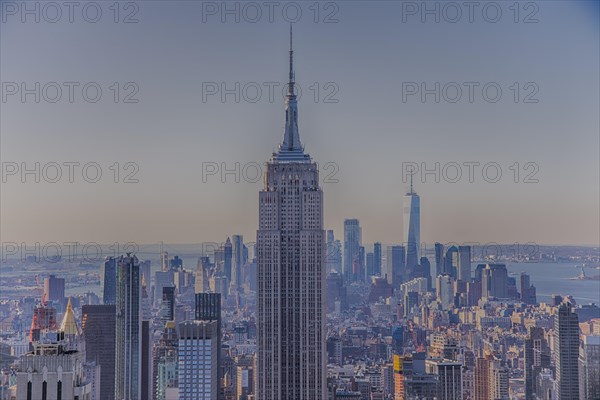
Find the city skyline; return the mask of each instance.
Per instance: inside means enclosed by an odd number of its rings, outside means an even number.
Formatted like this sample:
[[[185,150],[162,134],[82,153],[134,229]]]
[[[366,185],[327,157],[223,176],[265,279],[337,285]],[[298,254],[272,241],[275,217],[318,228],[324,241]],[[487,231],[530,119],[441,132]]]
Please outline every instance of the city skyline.
[[[533,2],[363,1],[318,2],[162,1],[38,2],[0,1],[0,327],[0,400],[600,400],[600,152],[600,2],[574,1]]]
[[[532,242],[547,244],[599,244],[597,187],[579,182],[598,182],[597,138],[598,122],[592,117],[599,104],[591,89],[598,86],[597,30],[597,22],[588,16],[598,10],[591,2],[552,2],[540,7],[539,24],[514,24],[509,17],[495,25],[476,20],[477,38],[472,38],[469,23],[422,23],[417,19],[401,23],[401,7],[378,2],[366,8],[357,2],[339,4],[338,23],[316,24],[306,18],[295,24],[298,32],[297,51],[302,54],[303,110],[312,117],[307,123],[308,151],[321,161],[321,178],[331,173],[338,182],[322,182],[330,200],[325,206],[325,226],[340,233],[345,218],[358,218],[365,231],[364,242],[401,237],[396,228],[404,222],[396,210],[409,186],[402,173],[402,162],[426,163],[426,168],[455,162],[462,166],[463,178],[457,183],[415,180],[415,189],[422,197],[421,237],[427,241]],[[72,103],[22,103],[7,97],[0,127],[2,163],[69,162],[99,162],[104,178],[99,182],[20,183],[20,177],[9,175],[1,193],[2,241],[17,242],[87,242],[192,243],[213,240],[197,226],[209,225],[220,238],[232,229],[247,237],[252,237],[258,212],[248,207],[261,182],[221,182],[220,175],[210,176],[202,183],[203,163],[223,163],[226,168],[263,162],[262,151],[276,143],[278,96],[271,102],[221,101],[219,95],[202,100],[202,83],[284,82],[284,62],[273,55],[285,41],[277,33],[285,29],[285,23],[221,23],[212,19],[200,26],[192,22],[197,8],[189,4],[189,17],[177,20],[180,28],[190,30],[180,46],[164,47],[173,36],[154,37],[160,55],[176,57],[198,48],[185,65],[146,62],[156,54],[143,44],[157,22],[167,22],[174,9],[161,10],[159,4],[145,4],[138,24],[110,26],[103,20],[96,27],[110,37],[127,33],[142,51],[135,57],[119,53],[123,69],[83,74],[77,68],[58,71],[56,63],[42,66],[32,60],[33,54],[45,54],[51,40],[55,54],[68,60],[68,50],[90,40],[94,45],[77,64],[88,71],[108,49],[87,26],[54,24],[51,33],[45,24],[18,25],[11,19],[2,24],[2,78],[7,82],[54,81],[136,82],[140,90],[138,104]],[[515,103],[402,101],[402,82],[500,82],[508,100],[513,93],[509,86],[534,80],[539,87],[538,104]],[[113,183],[110,166],[119,161],[123,180],[125,162],[137,162],[137,184]],[[497,184],[484,181],[479,167],[494,161],[502,167],[503,177]],[[537,54],[513,53],[510,44],[527,34]],[[373,16],[381,22],[360,35],[350,27]],[[181,111],[167,113],[164,123],[148,117],[164,109],[168,100]],[[338,85],[337,103],[324,102],[327,81]],[[45,118],[30,120],[24,117],[33,110],[47,117],[54,115],[66,125],[60,126]],[[178,73],[182,79],[157,79],[159,65]],[[144,227],[133,237],[124,229],[112,229],[125,221]],[[479,162],[475,183],[468,183],[466,162]],[[16,58],[15,34],[32,52]],[[382,170],[393,171],[385,183],[377,179],[364,179]],[[315,103],[309,85],[319,82],[320,100]],[[538,183],[522,182],[536,167]],[[567,55],[557,61],[554,50],[558,45]],[[515,184],[512,167],[517,161],[520,174]],[[107,195],[115,189],[120,191],[119,203]],[[565,120],[555,120],[556,109],[564,110]],[[43,191],[47,212],[40,206],[39,190]],[[29,145],[34,134],[40,145],[32,150]],[[434,54],[448,67],[439,71]],[[557,37],[554,27],[569,26]],[[355,163],[354,154],[360,154],[363,162]],[[484,55],[475,59],[470,48]],[[180,193],[166,200],[164,193]],[[168,163],[153,163],[164,156]],[[97,115],[109,116],[101,124]],[[566,205],[557,214],[556,204]],[[105,97],[113,93],[104,86]],[[214,44],[203,40],[209,34]],[[193,72],[202,65],[202,75]]]

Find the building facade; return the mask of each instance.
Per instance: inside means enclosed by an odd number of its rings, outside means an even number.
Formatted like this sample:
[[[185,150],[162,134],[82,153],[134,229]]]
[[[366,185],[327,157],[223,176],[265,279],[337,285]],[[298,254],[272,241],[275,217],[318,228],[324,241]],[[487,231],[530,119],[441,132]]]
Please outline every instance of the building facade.
[[[142,370],[141,366],[142,360],[142,345],[141,340],[142,336],[141,303],[141,289],[139,261],[135,255],[128,254],[119,258],[117,265],[116,329],[115,334],[116,343],[115,360],[115,400],[141,400]]]
[[[179,324],[178,360],[179,366],[178,376],[179,400],[218,400],[218,366],[217,362],[218,346],[217,321],[185,321]]]
[[[290,65],[288,90],[286,98],[286,121],[283,141],[266,166],[263,189],[259,196],[259,228],[257,233],[258,313],[258,360],[257,399],[264,400],[296,399],[309,400],[326,399],[325,341],[325,264],[325,232],[323,228],[323,193],[319,185],[318,167],[305,152],[299,138],[297,99],[294,86],[293,57],[290,32]]]

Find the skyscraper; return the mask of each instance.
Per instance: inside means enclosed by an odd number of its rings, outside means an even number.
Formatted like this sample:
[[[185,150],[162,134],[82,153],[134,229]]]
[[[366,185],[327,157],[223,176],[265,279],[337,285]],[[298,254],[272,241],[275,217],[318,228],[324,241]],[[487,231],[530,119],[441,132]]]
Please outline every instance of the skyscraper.
[[[326,399],[324,283],[325,279],[324,257],[325,253],[325,233],[323,229],[323,193],[319,185],[318,167],[304,150],[299,138],[297,98],[294,86],[293,57],[290,27],[290,59],[289,82],[286,100],[286,119],[283,141],[266,166],[264,189],[259,196],[259,229],[257,233],[258,313],[258,384],[257,399],[264,400],[297,399],[309,400]],[[354,239],[352,249],[358,252],[359,243]]]
[[[241,288],[242,280],[242,269],[246,261],[244,253],[243,235],[233,235],[233,263],[231,275],[232,275],[230,286],[232,293],[237,291]]]
[[[376,242],[375,244],[374,242],[374,248],[373,252],[374,256],[374,274],[377,275],[381,276],[382,270],[381,272],[382,266],[382,249],[381,244],[380,242]]]
[[[227,278],[227,284],[229,285],[231,281],[232,275],[232,267],[233,251],[233,247],[231,241],[228,236],[224,245],[223,250],[224,264],[223,262],[224,273]]]
[[[109,304],[107,305],[82,305],[82,330],[84,334],[86,354],[86,361],[91,362],[96,362],[100,367],[100,400],[114,400],[115,388],[115,304]]]
[[[119,258],[117,266],[116,328],[115,375],[115,400],[141,400],[141,380],[142,376],[141,365],[142,360],[141,341],[141,289],[139,261],[135,255],[128,254]]]
[[[403,280],[405,273],[406,269],[405,246],[388,246],[386,250],[386,273],[388,282],[396,291]]]
[[[404,197],[403,219],[404,227],[404,238],[406,249],[406,269],[411,270],[419,263],[420,257],[420,199],[417,193],[413,191],[412,178],[411,174],[411,181],[410,190]]]
[[[168,252],[164,251],[162,251],[161,254],[161,271],[167,271],[170,269],[169,266]]]
[[[162,288],[161,316],[161,320],[165,322],[170,321],[175,321],[175,311],[174,313],[175,305],[175,287],[171,287],[167,286]]]
[[[566,301],[559,305],[554,320],[554,360],[556,372],[557,400],[568,400],[579,399],[579,382],[578,363],[579,341],[579,333],[578,316],[572,309],[572,305]]]
[[[221,329],[222,325],[221,310],[221,293],[195,293],[195,320],[200,321],[216,321],[216,332],[217,348],[216,359],[218,368],[217,373],[217,378],[220,388],[220,383],[223,376],[222,371],[223,366],[221,360],[221,345],[222,333]]]
[[[434,246],[435,248],[435,257],[436,269],[435,274],[436,272],[436,278],[439,274],[440,275],[447,271],[445,271],[444,260],[445,262],[444,255],[444,245],[440,243],[436,242]]]
[[[436,295],[437,299],[445,310],[449,309],[454,303],[454,279],[449,275],[445,274],[443,275],[439,275],[436,280]]]
[[[600,336],[587,335],[583,335],[581,343],[579,358],[580,368],[580,399],[600,399]]]
[[[342,272],[342,255],[341,244],[339,240],[335,240],[334,234],[334,230],[327,230],[326,255],[326,270],[328,274],[333,271]]]
[[[490,388],[490,379],[492,368],[492,359],[490,355],[486,355],[485,357],[481,357],[476,359],[475,369],[474,376],[475,380],[474,385],[474,400],[489,400]],[[533,397],[526,397],[526,399],[530,399]]]
[[[458,278],[458,248],[455,246],[450,246],[446,252],[444,259],[444,273],[449,275],[456,279]]]
[[[471,278],[471,246],[458,246],[458,279],[464,282],[469,282]]]
[[[357,219],[346,219],[344,222],[344,249],[343,272],[344,277],[348,281],[352,281],[356,280],[354,273],[354,266],[358,258],[359,250],[362,245],[362,237],[361,228]]]
[[[165,271],[157,271],[155,274],[155,288],[154,293],[155,297],[154,299],[154,303],[156,307],[160,307],[163,299],[163,287],[171,287],[175,286],[174,279],[174,272],[170,270]]]
[[[535,286],[531,285],[530,280],[530,276],[523,271],[520,276],[520,291],[521,289],[520,297],[521,301],[527,304],[536,304],[537,301],[536,296],[536,290]]]
[[[217,321],[186,321],[179,324],[179,341],[178,345],[179,359],[178,377],[179,389],[179,400],[218,400],[218,370],[217,355],[219,351],[218,346]]]
[[[65,278],[58,278],[54,275],[50,275],[44,279],[44,294],[47,301],[54,301],[64,305],[65,295]]]
[[[375,264],[374,253],[367,253],[366,256],[366,276],[368,280],[371,276],[377,275],[375,273]]]
[[[482,298],[490,298],[492,297],[500,299],[504,299],[508,298],[508,272],[505,264],[487,264],[482,272]]]
[[[530,327],[528,337],[525,341],[524,346],[524,356],[525,368],[524,372],[525,376],[525,394],[527,399],[533,398],[535,390],[535,383],[540,372],[545,368],[550,368],[550,351],[544,335],[544,329],[539,327]]]

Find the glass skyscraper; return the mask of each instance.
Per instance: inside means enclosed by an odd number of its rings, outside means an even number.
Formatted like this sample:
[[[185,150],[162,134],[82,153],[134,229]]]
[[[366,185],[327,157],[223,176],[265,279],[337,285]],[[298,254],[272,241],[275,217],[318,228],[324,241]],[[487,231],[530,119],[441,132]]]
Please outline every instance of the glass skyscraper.
[[[112,257],[106,257],[103,267],[103,304],[116,304],[116,258]]]
[[[141,365],[142,359],[141,344],[141,315],[140,311],[141,301],[140,263],[135,255],[128,254],[119,258],[117,265],[116,329],[115,374],[115,400],[141,400]]]
[[[355,265],[357,265],[360,248],[362,245],[362,241],[361,228],[357,219],[346,219],[344,222],[344,248],[343,271],[343,275],[347,281],[353,281],[357,278],[355,269]]]
[[[413,191],[412,180],[410,190],[404,197],[403,219],[404,227],[404,238],[406,249],[406,267],[410,272],[418,265],[420,258],[420,199],[417,193]]]

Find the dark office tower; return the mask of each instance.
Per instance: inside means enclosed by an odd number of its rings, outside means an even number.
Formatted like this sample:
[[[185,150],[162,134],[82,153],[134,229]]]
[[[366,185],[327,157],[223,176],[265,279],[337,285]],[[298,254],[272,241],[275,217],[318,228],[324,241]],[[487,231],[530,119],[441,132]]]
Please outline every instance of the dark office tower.
[[[482,273],[482,297],[485,298],[507,299],[509,295],[508,284],[508,273],[505,264],[487,264]]]
[[[117,263],[117,259],[114,257],[106,257],[103,266],[103,304],[116,304],[116,288],[117,280],[116,275]]]
[[[376,242],[375,244],[374,242],[374,249],[373,253],[374,257],[374,275],[376,275],[381,276],[382,270],[382,249],[381,244],[380,242]]]
[[[539,374],[543,368],[549,368],[551,363],[550,351],[544,335],[544,329],[539,327],[531,327],[524,346],[525,378],[525,399],[532,399],[535,392],[535,383]]]
[[[435,269],[436,276],[441,275],[447,271],[445,271],[444,260],[444,245],[440,243],[436,242],[434,246],[435,246],[435,261],[436,271]]]
[[[535,286],[531,285],[530,280],[530,276],[524,272],[520,275],[520,298],[523,303],[530,304],[536,304],[537,302],[536,294],[536,290]]]
[[[100,396],[99,400],[113,400],[115,395],[115,348],[116,344],[115,337],[115,318],[116,312],[114,304],[109,305],[82,305],[82,331],[84,336],[87,362],[96,362],[100,367]]]
[[[49,277],[45,278],[44,283],[44,295],[47,301],[53,301],[64,305],[65,295],[65,278],[58,278],[54,275],[50,275]]]
[[[551,300],[550,304],[555,307],[559,306],[563,301],[563,297],[561,295],[557,295],[553,294],[552,296],[551,294]]]
[[[399,290],[398,289],[403,280],[406,265],[405,260],[405,246],[388,246],[386,250],[387,250],[386,271],[388,283],[390,283],[395,290]]]
[[[471,278],[471,246],[458,246],[458,263],[457,267],[458,271],[458,279],[464,282],[469,282]]]
[[[475,282],[483,282],[483,272],[486,267],[486,264],[478,264],[475,270],[474,274],[474,278]]]
[[[509,299],[517,301],[519,300],[519,295],[517,287],[517,282],[515,277],[508,277],[507,280],[507,295]]]
[[[152,341],[150,329],[150,321],[146,320],[142,320],[141,325],[141,350],[142,354],[141,359],[141,399],[150,399],[152,394]]]
[[[218,340],[217,345],[218,352],[217,355],[217,359],[219,382],[219,389],[221,386],[221,381],[223,376],[222,372],[223,366],[221,359],[222,357],[221,342],[222,334],[221,328],[222,324],[221,313],[221,293],[195,293],[195,320],[200,321],[217,321],[217,336]]]
[[[375,270],[374,253],[367,253],[366,256],[366,273],[367,281],[371,278],[369,277],[376,275]]]
[[[444,269],[445,273],[451,276],[456,279],[458,279],[458,250],[456,246],[451,246],[446,252],[444,260]]]
[[[346,219],[344,222],[344,249],[343,270],[343,274],[347,282],[356,280],[353,273],[355,264],[361,245],[362,245],[361,230],[358,219]]]
[[[572,311],[572,305],[568,302],[563,302],[558,307],[557,313],[554,318],[554,361],[556,369],[557,400],[568,400],[579,399],[579,375],[578,371],[579,333],[578,317],[576,313]]]
[[[358,259],[357,259],[355,275],[357,280],[365,282],[366,278],[366,265],[365,258],[366,258],[364,246],[360,246],[362,247],[359,247]]]
[[[243,235],[233,235],[233,256],[232,277],[230,285],[230,290],[232,294],[240,290],[242,285],[242,273],[243,267],[246,262],[246,257],[244,253]]]
[[[258,272],[257,311],[257,357],[258,361],[257,398],[261,400],[281,400],[285,399],[320,400],[326,398],[325,317],[325,232],[323,228],[323,192],[319,185],[319,167],[304,150],[298,130],[298,108],[292,60],[293,52],[290,47],[290,66],[288,88],[285,103],[286,117],[283,141],[266,165],[263,190],[259,194],[259,228],[257,232],[257,268]],[[360,246],[360,230],[356,219],[350,233],[345,223],[345,241],[352,246],[345,248],[350,252],[344,272],[349,271]]]
[[[224,272],[227,279],[227,284],[231,283],[232,271],[233,246],[229,237],[227,237],[223,250],[224,250],[223,256],[224,258]]]
[[[170,270],[174,271],[178,271],[183,269],[183,261],[179,256],[175,255],[170,261]]]
[[[427,279],[427,290],[431,292],[432,286],[431,265],[427,257],[421,257],[419,263],[419,264],[415,270],[414,275],[415,278],[422,277]]]
[[[115,377],[115,400],[146,400],[141,397],[141,380],[142,376],[141,365],[142,360],[141,335],[142,326],[141,319],[141,287],[139,261],[135,255],[128,254],[119,258],[117,264],[116,326]]]
[[[164,322],[169,321],[173,321],[175,317],[174,308],[175,310],[175,287],[163,287],[162,292],[162,300],[161,309],[164,310],[164,315],[161,315],[161,318]]]

